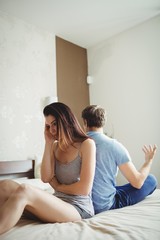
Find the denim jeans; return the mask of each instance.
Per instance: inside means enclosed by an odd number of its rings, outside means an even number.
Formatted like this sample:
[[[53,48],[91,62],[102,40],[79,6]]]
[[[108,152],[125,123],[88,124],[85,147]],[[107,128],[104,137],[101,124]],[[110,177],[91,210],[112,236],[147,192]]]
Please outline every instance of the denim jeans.
[[[150,174],[146,179],[142,187],[139,189],[134,188],[130,183],[122,186],[117,186],[116,189],[117,190],[116,193],[114,203],[110,209],[114,209],[121,208],[126,206],[133,205],[141,201],[147,196],[151,194],[155,190],[157,186],[157,182],[156,178],[152,175]]]

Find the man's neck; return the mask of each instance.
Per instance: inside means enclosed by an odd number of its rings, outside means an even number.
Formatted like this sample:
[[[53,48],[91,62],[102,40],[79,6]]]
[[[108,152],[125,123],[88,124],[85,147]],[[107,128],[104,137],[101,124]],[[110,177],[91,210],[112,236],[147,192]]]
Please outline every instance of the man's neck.
[[[87,127],[87,133],[89,131],[93,131],[103,133],[103,128],[91,127]]]

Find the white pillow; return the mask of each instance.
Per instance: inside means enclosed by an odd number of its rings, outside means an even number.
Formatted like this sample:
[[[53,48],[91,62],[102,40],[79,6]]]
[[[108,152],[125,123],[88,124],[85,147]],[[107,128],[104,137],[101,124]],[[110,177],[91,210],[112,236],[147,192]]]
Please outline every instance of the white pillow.
[[[21,178],[16,178],[18,179],[13,179],[14,181],[20,184],[24,183],[29,184],[33,186],[41,189],[48,192],[53,193],[54,193],[54,189],[51,187],[49,183],[44,183],[41,179],[37,178],[33,179]]]
[[[41,163],[37,164],[35,164],[34,171],[34,177],[37,178],[41,178]]]

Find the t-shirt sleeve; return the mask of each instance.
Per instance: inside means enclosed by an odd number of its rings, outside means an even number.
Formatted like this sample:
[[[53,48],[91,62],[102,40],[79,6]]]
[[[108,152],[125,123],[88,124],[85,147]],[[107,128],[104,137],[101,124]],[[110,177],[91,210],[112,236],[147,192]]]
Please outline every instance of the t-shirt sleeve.
[[[114,146],[115,159],[116,161],[118,166],[125,163],[132,161],[131,158],[131,157],[128,151],[123,145],[124,144],[122,144],[116,140],[115,139]]]

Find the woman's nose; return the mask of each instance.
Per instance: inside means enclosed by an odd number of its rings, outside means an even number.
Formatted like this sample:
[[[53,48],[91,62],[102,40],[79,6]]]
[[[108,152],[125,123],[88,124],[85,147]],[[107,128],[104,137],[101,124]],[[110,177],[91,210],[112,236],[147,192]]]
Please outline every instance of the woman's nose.
[[[52,129],[51,126],[49,130],[50,132],[51,133],[52,133]]]

